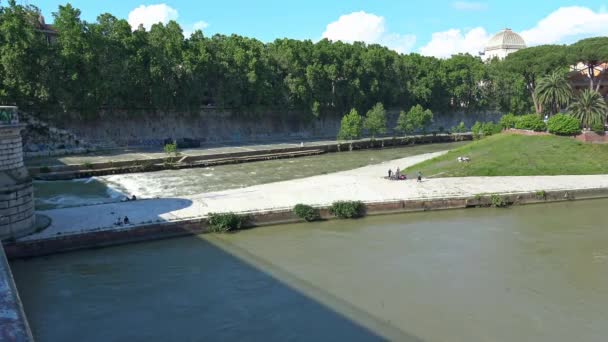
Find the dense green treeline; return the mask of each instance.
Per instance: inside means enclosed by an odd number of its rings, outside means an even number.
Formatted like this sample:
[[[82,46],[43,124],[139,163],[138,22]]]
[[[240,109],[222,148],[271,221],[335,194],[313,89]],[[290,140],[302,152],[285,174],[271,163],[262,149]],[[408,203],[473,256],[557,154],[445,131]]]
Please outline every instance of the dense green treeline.
[[[229,108],[244,112],[270,108],[299,109],[317,116],[343,114],[353,107],[364,113],[378,102],[389,108],[409,108],[418,104],[437,113],[453,110],[473,111],[486,109],[520,113],[532,111],[536,105],[532,96],[536,78],[544,75],[547,71],[566,66],[566,58],[560,46],[541,47],[552,53],[552,59],[531,67],[535,60],[523,52],[535,48],[522,50],[522,56],[485,64],[477,57],[466,54],[443,60],[416,54],[402,55],[379,45],[349,44],[340,42],[281,39],[268,43],[236,35],[205,37],[200,30],[186,38],[178,23],[156,24],[148,32],[141,27],[133,31],[127,21],[108,14],[99,15],[96,22],[90,23],[80,20],[80,11],[70,5],[60,6],[54,17],[54,27],[58,34],[57,41],[49,44],[37,27],[39,12],[35,7],[18,5],[12,0],[0,9],[0,102],[27,108],[95,113],[100,109],[127,109],[144,108],[182,110],[193,110],[205,106]]]

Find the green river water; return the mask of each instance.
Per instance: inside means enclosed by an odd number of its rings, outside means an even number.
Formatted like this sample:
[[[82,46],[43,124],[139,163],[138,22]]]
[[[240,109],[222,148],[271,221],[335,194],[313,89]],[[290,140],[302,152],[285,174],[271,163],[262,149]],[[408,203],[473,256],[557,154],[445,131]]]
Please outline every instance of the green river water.
[[[138,198],[176,197],[249,186],[312,176],[351,169],[415,155],[452,149],[467,143],[466,142],[417,145],[406,147],[324,154],[319,156],[315,156],[226,165],[213,167],[118,175],[114,175],[69,181],[38,181],[34,183],[36,204],[36,208],[40,210],[119,201],[125,197],[135,194]],[[394,169],[400,165],[390,165]]]
[[[412,341],[605,341],[608,334],[608,229],[603,222],[608,200],[594,200],[514,207],[506,209],[471,209],[371,217],[363,219],[266,227],[225,235],[212,234],[83,251],[26,260],[13,261],[11,265],[36,341],[368,341],[381,340]]]

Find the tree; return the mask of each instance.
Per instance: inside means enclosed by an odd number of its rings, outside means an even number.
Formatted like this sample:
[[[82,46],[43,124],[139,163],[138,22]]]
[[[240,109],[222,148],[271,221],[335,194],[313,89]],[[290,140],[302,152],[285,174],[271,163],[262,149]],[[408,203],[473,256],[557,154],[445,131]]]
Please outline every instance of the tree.
[[[421,105],[414,105],[407,113],[401,110],[397,123],[396,130],[404,134],[411,134],[417,131],[422,131],[424,134],[432,122],[433,118],[433,114],[431,110],[427,109],[425,110]]]
[[[358,113],[356,109],[352,109],[351,111],[342,118],[340,130],[338,136],[338,140],[351,140],[359,138],[361,136],[362,126],[362,118]],[[349,146],[349,149],[352,150],[352,141]]]
[[[570,60],[570,64],[582,63],[586,67],[589,80],[589,89],[592,90],[598,91],[600,87],[602,76],[606,71],[602,68],[599,67],[608,61],[608,37],[597,37],[580,40],[569,47]],[[597,78],[597,84],[595,81]]]
[[[503,67],[507,70],[523,77],[528,91],[532,98],[536,112],[541,113],[542,107],[536,96],[536,87],[539,78],[556,70],[568,68],[568,51],[567,47],[558,45],[542,45],[539,46],[522,49],[508,55],[503,62]]]
[[[382,103],[377,103],[366,113],[366,117],[364,123],[364,127],[372,137],[372,140],[378,134],[382,134],[386,133],[387,129],[386,112]]]
[[[550,74],[540,79],[536,88],[536,95],[539,102],[543,107],[548,109],[550,116],[558,113],[561,108],[567,106],[571,99],[572,95],[572,88],[562,72],[555,71]]]
[[[30,104],[49,101],[50,95],[50,83],[48,79],[51,72],[48,65],[50,60],[50,52],[42,34],[36,29],[40,16],[40,12],[36,7],[17,5],[15,0],[11,0],[8,7],[0,7],[0,101],[4,104],[18,104],[23,109],[28,108]]]
[[[608,109],[606,102],[598,92],[593,90],[586,89],[582,91],[570,105],[568,109],[572,116],[576,117],[581,123],[583,127],[589,129],[596,124],[602,124],[605,122]]]

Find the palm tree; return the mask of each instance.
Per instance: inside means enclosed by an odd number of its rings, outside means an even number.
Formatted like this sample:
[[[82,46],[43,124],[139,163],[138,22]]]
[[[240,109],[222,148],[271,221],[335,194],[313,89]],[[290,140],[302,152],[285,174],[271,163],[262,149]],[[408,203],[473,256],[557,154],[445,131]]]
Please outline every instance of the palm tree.
[[[606,118],[608,107],[601,94],[594,90],[584,89],[577,97],[574,102],[570,104],[569,109],[570,113],[580,121],[584,128],[590,128],[595,124],[603,124]]]
[[[551,115],[556,114],[563,107],[567,106],[572,97],[572,90],[570,84],[562,72],[554,71],[553,73],[541,78],[538,82],[536,89],[537,98],[542,106],[549,109]]]

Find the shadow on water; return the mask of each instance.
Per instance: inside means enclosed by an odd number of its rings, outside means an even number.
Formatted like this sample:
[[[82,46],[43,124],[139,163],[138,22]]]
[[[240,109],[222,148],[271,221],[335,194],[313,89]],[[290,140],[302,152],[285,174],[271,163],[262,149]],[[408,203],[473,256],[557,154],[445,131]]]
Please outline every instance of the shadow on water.
[[[285,273],[277,273],[272,265],[254,266],[246,259],[255,257],[211,237],[201,236],[151,242],[134,246],[120,246],[98,250],[91,250],[12,262],[12,268],[36,341],[203,341],[207,340],[280,341],[377,341],[382,340],[421,341],[367,315],[327,293]]]

